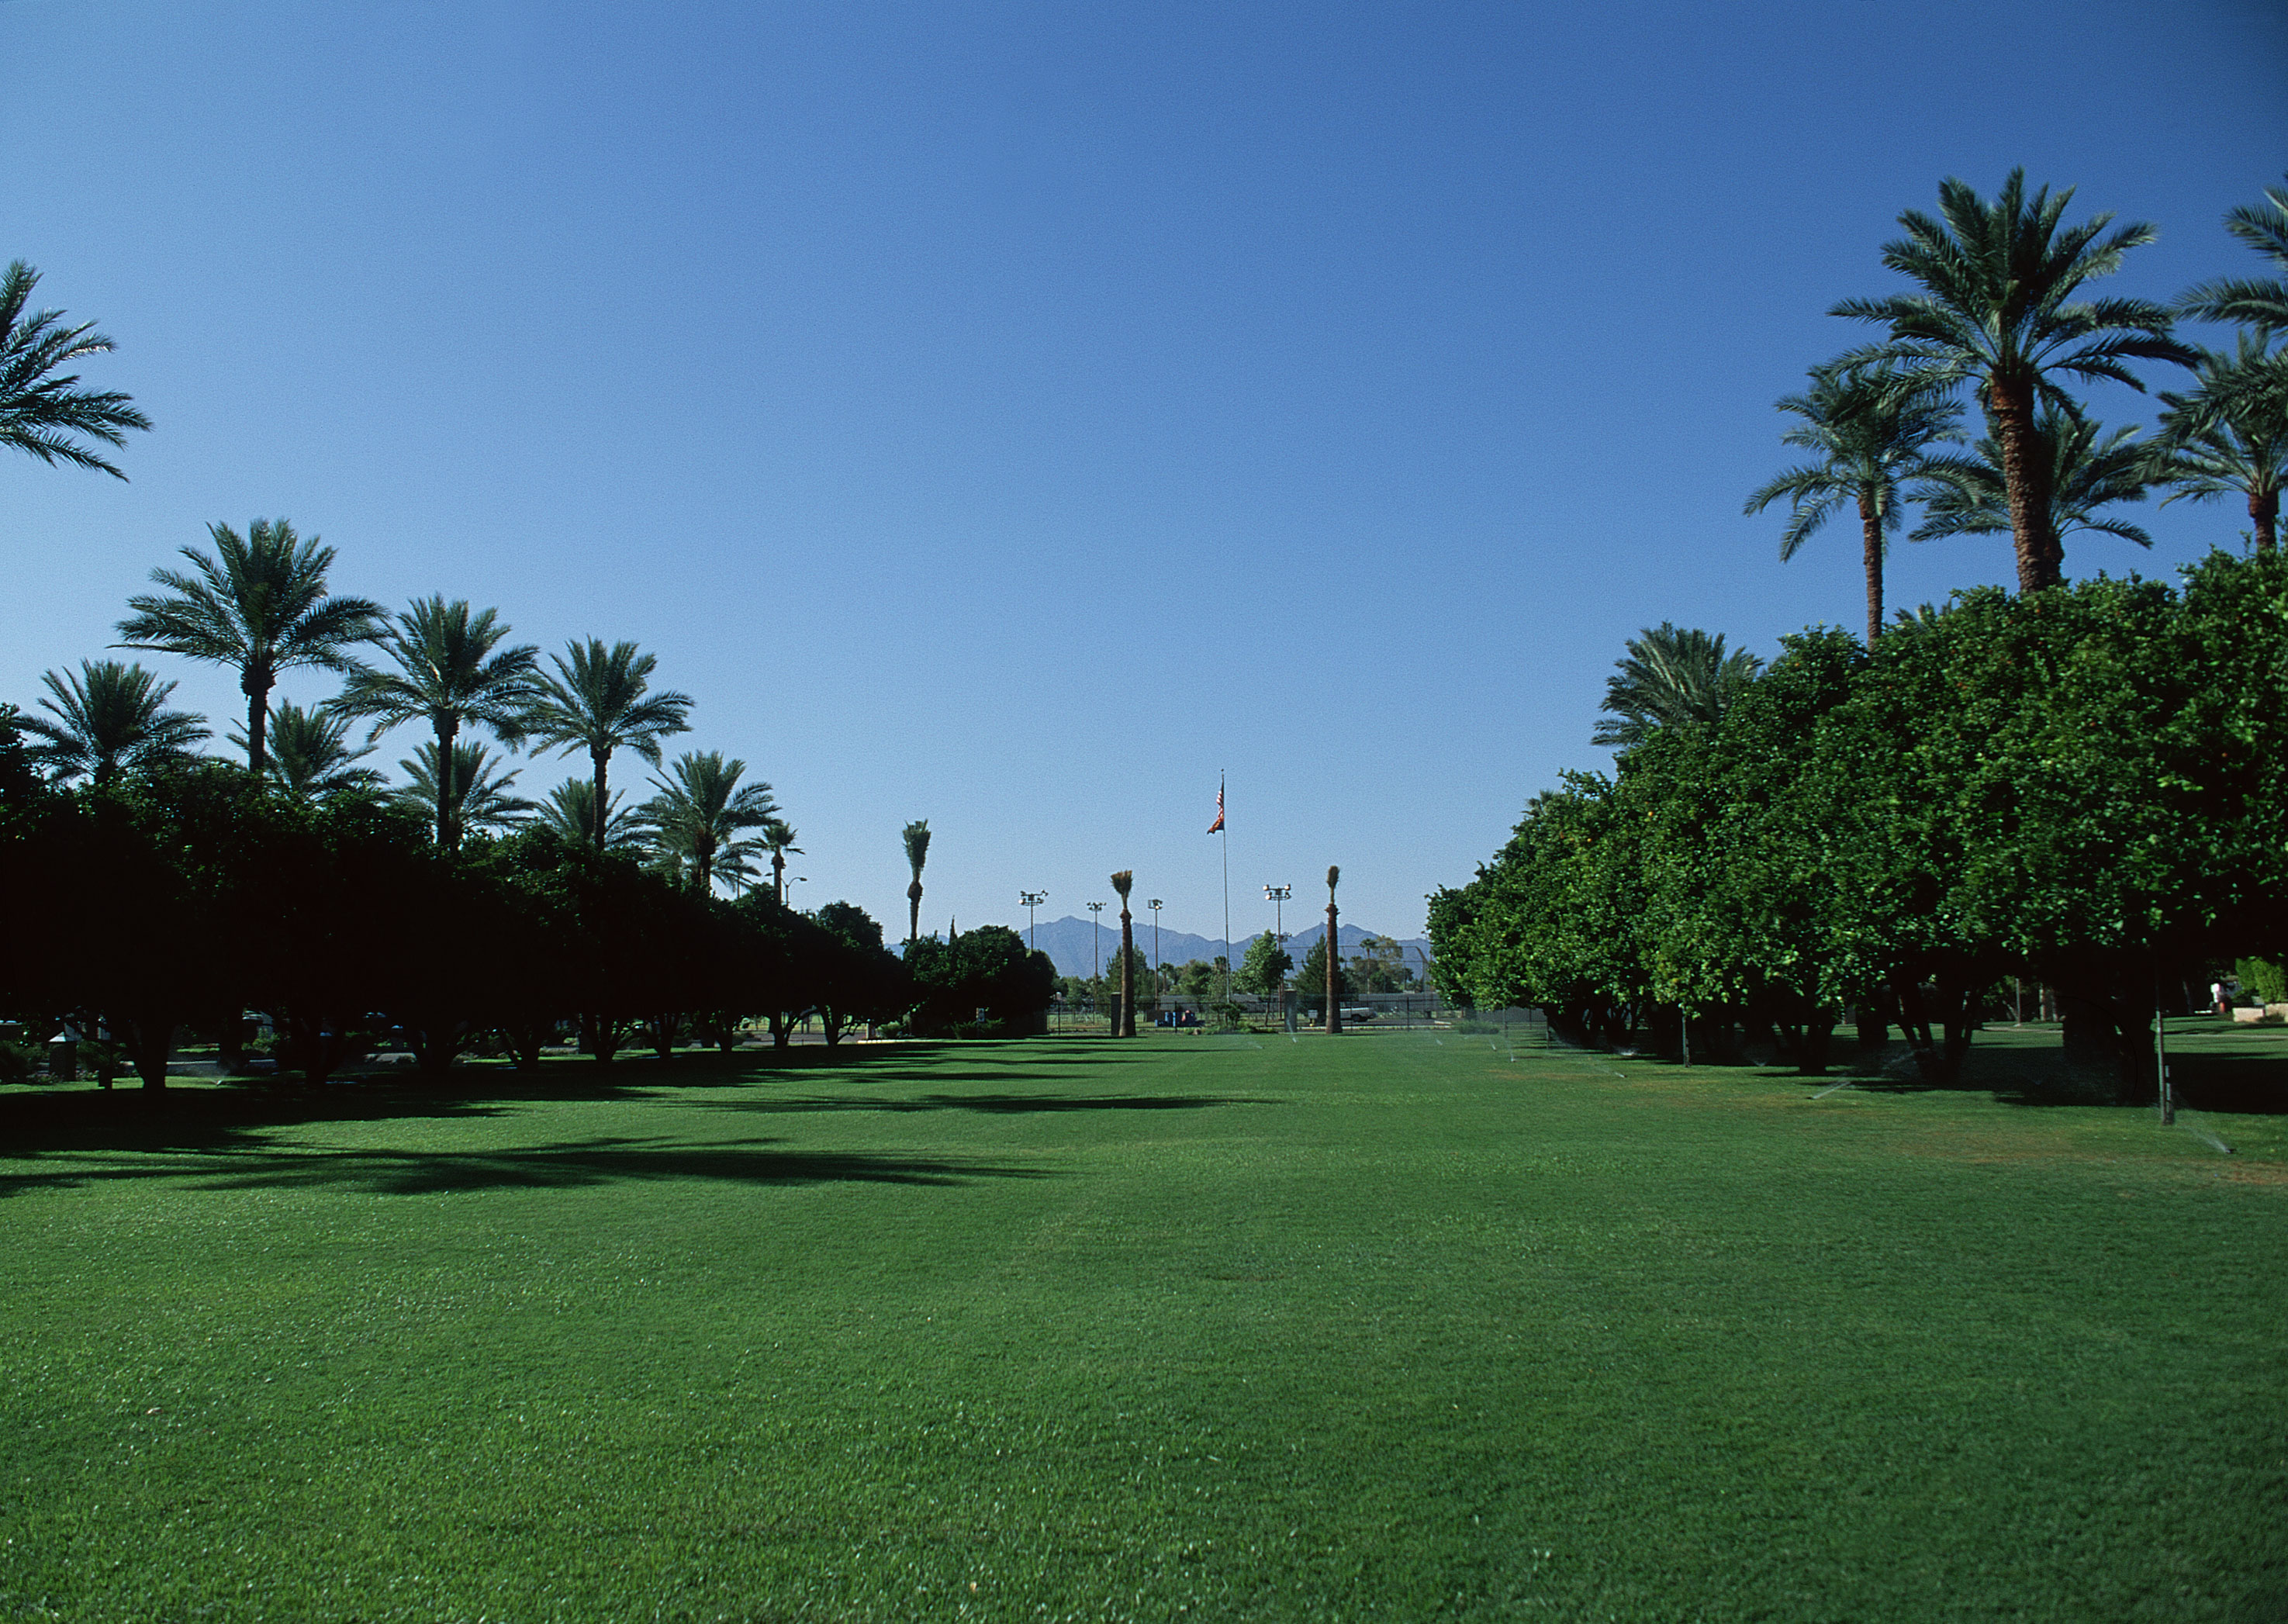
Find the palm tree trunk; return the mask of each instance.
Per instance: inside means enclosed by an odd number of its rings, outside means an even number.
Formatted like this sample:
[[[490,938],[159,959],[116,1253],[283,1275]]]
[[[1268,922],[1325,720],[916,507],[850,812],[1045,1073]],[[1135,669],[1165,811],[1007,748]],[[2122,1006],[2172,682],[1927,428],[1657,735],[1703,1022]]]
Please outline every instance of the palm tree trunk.
[[[2048,473],[2034,424],[2034,392],[2028,380],[2006,383],[1998,376],[1989,379],[1989,397],[1998,420],[2016,566],[2022,594],[2056,585],[2062,578],[2062,551],[2050,525]]]
[[[908,894],[910,902],[910,945],[918,941],[918,915],[923,893],[923,890],[918,873],[909,889]]]
[[[248,700],[247,737],[249,748],[250,776],[258,781],[264,776],[266,764],[266,698],[271,684],[258,680],[250,670],[242,678],[242,689]]]
[[[1883,616],[1883,574],[1884,558],[1882,515],[1869,493],[1863,491],[1859,497],[1859,510],[1863,526],[1863,543],[1868,615],[1866,646],[1871,653],[1880,634]]]
[[[457,720],[441,717],[434,723],[438,749],[436,765],[437,781],[437,842],[441,850],[452,851],[457,845],[451,802],[452,749],[457,730]]]
[[[783,851],[774,850],[772,860],[775,899],[782,907],[784,902],[783,855]]]
[[[1132,984],[1132,956],[1133,951],[1131,912],[1124,900],[1121,916],[1122,957],[1121,961],[1119,1022],[1116,1035],[1125,1038],[1135,1037],[1135,997]]]
[[[1330,1034],[1339,1034],[1342,1028],[1339,1002],[1339,978],[1338,951],[1338,910],[1331,895],[1327,909],[1325,945],[1326,955],[1325,986],[1325,1029]]]
[[[2248,510],[2253,526],[2255,548],[2260,554],[2271,554],[2276,549],[2280,494],[2277,490],[2260,492],[2251,491],[2248,499]]]
[[[592,750],[594,790],[593,841],[595,848],[600,853],[607,849],[607,799],[608,750]]]

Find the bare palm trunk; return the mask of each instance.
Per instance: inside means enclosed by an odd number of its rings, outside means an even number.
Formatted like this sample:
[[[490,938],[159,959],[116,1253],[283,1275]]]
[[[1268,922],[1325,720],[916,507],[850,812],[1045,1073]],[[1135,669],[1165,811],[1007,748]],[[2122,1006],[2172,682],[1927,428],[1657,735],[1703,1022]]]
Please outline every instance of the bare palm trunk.
[[[453,745],[457,731],[457,719],[441,717],[435,722],[438,752],[435,766],[437,777],[437,842],[440,849],[449,852],[457,848],[457,841],[452,813]]]
[[[923,888],[917,874],[907,892],[910,902],[910,927],[909,944],[918,941],[918,915],[923,894]]]
[[[249,748],[250,775],[258,781],[264,776],[266,765],[266,700],[271,683],[250,669],[242,678],[242,690],[248,699],[247,738]]]
[[[784,901],[783,852],[774,850],[772,862],[775,899],[782,907]]]
[[[1989,380],[1989,396],[1998,419],[2016,566],[2022,594],[2056,585],[2062,578],[2062,551],[2050,524],[2048,471],[2035,427],[2033,391],[2028,384],[2011,384],[1998,377]]]
[[[1871,653],[1880,634],[1883,616],[1883,574],[1884,557],[1882,516],[1870,494],[1863,491],[1859,497],[1859,510],[1863,526],[1863,543],[1868,615],[1866,646]]]
[[[1330,1034],[1339,1034],[1342,1029],[1339,999],[1339,977],[1338,950],[1338,909],[1331,894],[1327,909],[1325,946],[1326,963],[1324,991],[1326,1002],[1325,1028]]]
[[[1132,960],[1133,947],[1131,914],[1124,901],[1121,914],[1122,958],[1121,962],[1119,1018],[1116,1035],[1126,1038],[1135,1037],[1135,996],[1132,983]]]
[[[2270,554],[2275,551],[2280,495],[2276,491],[2251,492],[2248,498],[2248,510],[2253,526],[2255,550],[2260,554]]]
[[[592,750],[594,791],[593,829],[593,844],[600,853],[606,850],[607,844],[608,771],[609,752],[606,750]]]

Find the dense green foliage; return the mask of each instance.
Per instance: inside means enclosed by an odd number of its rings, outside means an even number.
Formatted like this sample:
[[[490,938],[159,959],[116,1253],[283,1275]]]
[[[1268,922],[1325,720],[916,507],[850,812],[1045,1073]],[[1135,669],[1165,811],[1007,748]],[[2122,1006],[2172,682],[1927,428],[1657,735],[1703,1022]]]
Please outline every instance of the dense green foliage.
[[[1617,1039],[1641,1029],[1677,1046],[1680,1010],[1710,1023],[1709,1050],[1745,1031],[1815,1068],[1825,1034],[1844,1005],[1888,1004],[1934,1076],[1957,1068],[1984,991],[2005,975],[2036,977],[2062,989],[2072,1047],[2133,1098],[2149,1079],[2141,1041],[2159,975],[2279,947],[2288,916],[2288,570],[2276,557],[2211,557],[2175,591],[2154,582],[2102,580],[2013,598],[1984,589],[1902,623],[1871,653],[1839,632],[1803,634],[1714,721],[1664,725],[1619,758],[1614,776],[1577,775],[1531,804],[1509,844],[1471,884],[1434,897],[1431,926],[1445,984],[1486,1004],[1545,1004],[1574,1028]]]
[[[2288,1568],[2280,1505],[2287,1118],[2220,1121],[2236,1154],[2099,1109],[2024,1110],[1964,1091],[1830,1095],[1781,1078],[1500,1050],[1445,1035],[1266,1042],[1199,1037],[862,1050],[853,1062],[770,1069],[768,1057],[460,1071],[452,1089],[285,1094],[187,1089],[156,1108],[88,1091],[0,1091],[0,1247],[13,1262],[1,1314],[0,1616],[105,1620],[837,1619],[1594,1619],[1927,1624],[1930,1620],[2238,1620],[2274,1617]]]

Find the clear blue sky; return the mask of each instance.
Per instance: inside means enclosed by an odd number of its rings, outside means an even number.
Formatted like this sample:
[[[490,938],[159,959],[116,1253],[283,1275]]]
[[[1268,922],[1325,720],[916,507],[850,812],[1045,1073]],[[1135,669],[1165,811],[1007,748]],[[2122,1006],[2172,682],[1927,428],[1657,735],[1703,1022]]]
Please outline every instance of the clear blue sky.
[[[495,606],[531,641],[633,637],[698,703],[690,745],[734,752],[775,785],[803,836],[801,902],[854,899],[902,931],[902,823],[932,821],[927,923],[1021,921],[1021,885],[1072,913],[1127,866],[1173,928],[1220,935],[1218,850],[1204,835],[1219,767],[1231,772],[1234,930],[1262,928],[1267,880],[1317,900],[1325,864],[1342,864],[1347,919],[1408,934],[1433,886],[1462,881],[1561,768],[1593,765],[1593,706],[1625,638],[1664,618],[1721,630],[1760,652],[1807,622],[1860,623],[1855,538],[1839,530],[1783,567],[1775,517],[1744,519],[1742,498],[1782,463],[1773,400],[1863,332],[1821,313],[1837,297],[1888,289],[1878,246],[1950,173],[1990,191],[2012,164],[2165,234],[2113,285],[2150,297],[2260,265],[2218,223],[2288,168],[2288,13],[2257,2],[1618,4],[317,4],[0,0],[0,253],[42,267],[44,302],[100,321],[121,346],[88,375],[133,393],[159,425],[123,455],[133,482],[0,462],[0,693],[29,703],[41,671],[99,652],[130,592],[213,520],[281,515],[339,547],[338,586],[396,603],[433,590]],[[2068,574],[2166,569],[2243,527],[2231,509],[2178,504],[2154,518],[2154,555],[2106,539],[2070,549]],[[1895,601],[2007,577],[1996,540],[1897,550]],[[148,655],[219,724],[238,704],[229,676]],[[519,787],[536,795],[572,767],[532,762]],[[2119,391],[2098,402],[2109,421],[2150,414]]]

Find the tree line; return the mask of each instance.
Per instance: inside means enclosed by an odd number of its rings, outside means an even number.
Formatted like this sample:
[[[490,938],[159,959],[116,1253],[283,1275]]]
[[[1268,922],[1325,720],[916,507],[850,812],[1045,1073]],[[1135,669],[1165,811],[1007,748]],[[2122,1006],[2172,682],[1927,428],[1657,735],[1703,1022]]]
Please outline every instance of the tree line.
[[[2288,574],[2276,540],[2288,444],[2288,280],[2216,280],[2176,302],[2077,297],[2154,234],[2147,225],[2063,224],[2069,194],[2030,193],[2017,172],[1991,202],[1950,179],[1935,218],[1910,210],[1882,257],[1913,289],[1836,305],[1834,314],[1887,326],[1884,338],[1814,369],[1785,440],[1817,454],[1752,495],[1750,511],[1788,500],[1784,558],[1839,511],[1859,516],[1868,593],[1865,638],[1818,629],[1786,639],[1770,667],[1706,632],[1664,624],[1633,640],[1609,685],[1596,741],[1617,751],[1611,773],[1574,773],[1529,802],[1509,842],[1470,883],[1434,893],[1429,926],[1445,986],[1486,1004],[1540,1004],[1579,1036],[1719,1056],[1757,1040],[1815,1070],[1845,1009],[1873,1036],[1897,1023],[1927,1076],[1952,1078],[1999,981],[2023,976],[2055,988],[2070,1058],[2132,1099],[2152,1084],[2149,1019],[2165,985],[2282,947],[2288,892]],[[2242,496],[2252,525],[2242,557],[2215,551],[2173,587],[2135,579],[2064,582],[2063,540],[2078,530],[2150,540],[2112,510],[2160,488],[2172,499]],[[1880,566],[1911,503],[1923,505],[1916,538],[1995,532],[2013,538],[2018,592],[1981,588],[1884,622]],[[2159,432],[2104,431],[2061,380],[2140,382],[2133,360],[2182,365],[2196,386],[2164,393]],[[2227,217],[2232,234],[2288,272],[2288,189]],[[2244,325],[2229,353],[2185,344],[2173,329],[2181,316]],[[1987,421],[1973,456],[1955,454],[1965,392]]]

